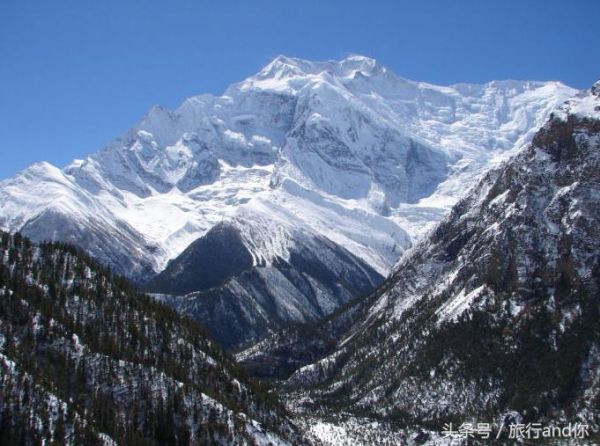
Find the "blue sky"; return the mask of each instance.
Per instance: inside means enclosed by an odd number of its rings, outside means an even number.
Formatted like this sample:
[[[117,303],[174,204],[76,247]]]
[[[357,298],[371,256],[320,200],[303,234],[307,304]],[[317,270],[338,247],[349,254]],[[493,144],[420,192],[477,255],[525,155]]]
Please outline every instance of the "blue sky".
[[[577,88],[588,88],[600,75],[600,0],[404,1],[305,0],[301,1],[105,0],[1,0],[0,11],[0,178],[8,177],[35,161],[46,160],[59,166],[98,149],[133,125],[154,103],[174,108],[186,97],[200,93],[221,93],[227,85],[253,74],[277,54],[313,59],[335,59],[353,52],[373,57],[403,77],[443,84],[459,82],[483,82],[494,79],[557,79]]]

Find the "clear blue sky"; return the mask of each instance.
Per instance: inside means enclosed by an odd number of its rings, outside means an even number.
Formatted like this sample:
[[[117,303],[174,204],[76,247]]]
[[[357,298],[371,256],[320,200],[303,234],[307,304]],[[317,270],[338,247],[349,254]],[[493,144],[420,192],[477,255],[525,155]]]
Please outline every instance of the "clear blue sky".
[[[174,108],[186,97],[200,93],[221,93],[227,85],[251,75],[278,54],[311,59],[333,59],[355,52],[376,58],[401,76],[435,83],[482,82],[494,79],[557,79],[575,87],[588,88],[600,75],[600,0],[483,0],[397,1],[309,0],[296,1],[158,0],[0,0],[0,178],[8,177],[35,161],[46,160],[60,166],[96,150],[130,127],[155,103]]]

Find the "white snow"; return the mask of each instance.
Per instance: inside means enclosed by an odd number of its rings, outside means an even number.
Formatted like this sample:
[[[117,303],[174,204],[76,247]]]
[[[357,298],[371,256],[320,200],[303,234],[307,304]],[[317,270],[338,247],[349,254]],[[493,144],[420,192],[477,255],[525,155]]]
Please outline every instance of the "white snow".
[[[561,116],[565,117],[569,114],[579,115],[577,116],[596,119],[600,119],[600,84],[595,84],[598,85],[599,92],[595,94],[590,94],[582,93],[571,99],[561,108]]]
[[[98,153],[75,161],[62,170],[47,163],[37,163],[13,178],[0,182],[0,228],[15,232],[48,210],[67,216],[83,229],[93,220],[107,232],[120,234],[129,241],[120,243],[121,249],[129,249],[130,256],[147,260],[157,272],[195,240],[223,219],[260,223],[250,225],[244,234],[257,263],[267,265],[277,257],[287,257],[292,229],[323,235],[366,261],[385,275],[403,251],[441,219],[486,168],[526,144],[551,111],[577,91],[557,82],[495,81],[483,85],[465,84],[438,86],[399,78],[371,58],[354,55],[339,61],[314,62],[279,56],[256,75],[229,87],[222,97],[204,95],[189,98],[174,112],[155,106],[133,129]],[[406,179],[411,146],[423,151],[412,184]],[[576,106],[587,111],[591,105],[582,103]]]
[[[440,323],[446,321],[456,321],[459,317],[463,313],[472,306],[474,302],[481,294],[485,290],[486,286],[482,285],[467,293],[464,288],[456,295],[452,298],[447,300],[436,312],[438,318],[437,322]]]

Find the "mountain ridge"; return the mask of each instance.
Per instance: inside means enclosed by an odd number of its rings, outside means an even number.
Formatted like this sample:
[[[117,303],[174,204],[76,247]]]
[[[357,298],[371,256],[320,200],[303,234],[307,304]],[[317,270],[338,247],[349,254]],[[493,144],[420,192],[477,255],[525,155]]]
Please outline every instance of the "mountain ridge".
[[[426,233],[483,172],[527,143],[549,114],[576,91],[561,84],[511,81],[443,87],[401,79],[371,58],[352,56],[339,61],[316,62],[280,57],[255,75],[229,87],[223,96],[200,95],[188,99],[175,111],[155,106],[130,130],[95,154],[74,162],[61,170],[46,163],[36,164],[13,178],[0,182],[0,229],[20,231],[34,240],[62,240],[79,245],[99,260],[139,284],[148,283],[188,248],[219,224],[235,225],[252,260],[253,278],[231,277],[252,299],[262,301],[260,316],[248,316],[249,327],[255,317],[257,332],[265,334],[266,327],[279,328],[279,321],[305,323],[329,313],[385,276],[404,250]],[[350,268],[360,280],[326,283],[337,272],[335,264]],[[295,246],[297,254],[304,242],[316,249],[314,255],[305,251],[296,265],[289,262],[290,249]],[[328,259],[310,273],[297,266],[318,255]],[[190,295],[201,290],[160,287],[161,293]],[[298,311],[301,302],[318,302],[314,311]],[[290,299],[271,306],[275,294],[286,294]],[[198,296],[193,306],[201,315],[209,308],[197,308],[205,301]],[[219,301],[230,293],[221,287]]]
[[[139,254],[149,250],[153,251],[143,269],[158,271],[163,268],[167,260],[183,250],[193,240],[230,213],[226,209],[200,208],[205,214],[209,209],[218,212],[218,218],[209,218],[208,224],[189,219],[184,208],[195,203],[176,193],[170,198],[168,192],[175,186],[189,192],[193,186],[208,184],[220,185],[217,176],[227,179],[225,161],[231,167],[244,166],[233,174],[247,176],[230,197],[218,197],[219,202],[233,199],[239,207],[275,185],[285,189],[288,178],[298,185],[291,188],[292,195],[298,195],[298,189],[314,190],[314,185],[307,188],[305,173],[295,173],[289,162],[277,162],[268,141],[275,147],[283,147],[288,129],[292,129],[291,140],[298,139],[292,128],[311,130],[320,125],[317,116],[329,116],[316,109],[323,100],[348,101],[367,117],[376,113],[378,121],[389,121],[394,114],[396,124],[403,109],[396,104],[396,110],[372,102],[370,108],[365,95],[358,98],[364,89],[370,90],[369,94],[392,93],[402,101],[421,93],[433,96],[449,91],[453,96],[460,90],[469,94],[481,94],[487,89],[495,89],[497,82],[483,85],[459,84],[455,87],[441,87],[400,79],[370,58],[354,55],[340,61],[314,62],[280,56],[255,75],[229,87],[223,96],[200,95],[189,98],[174,112],[159,106],[155,107],[132,129],[102,150],[97,156],[75,161],[60,172],[47,164],[37,165],[21,174],[24,184],[38,176],[47,185],[64,187],[53,197],[66,206],[65,211],[76,212],[68,203],[97,207],[96,213],[103,216],[104,223],[118,222],[135,230],[148,246],[139,239],[132,248]],[[149,200],[141,215],[148,211],[150,204],[168,209],[182,219],[182,224],[175,226],[163,218],[156,229],[130,214],[143,205],[138,199],[128,203],[128,193]],[[559,84],[505,81],[503,88],[507,91],[545,88],[556,89],[557,96],[568,96],[575,91]],[[15,230],[36,215],[10,208],[17,217],[8,215],[9,208],[3,207],[0,223],[4,229]],[[308,90],[315,89],[319,103],[311,103],[310,94],[303,98],[306,103],[296,106],[294,98],[280,93],[296,82]],[[242,103],[235,111],[236,115],[229,114],[230,124],[225,123],[222,117],[202,114],[207,108],[228,106],[236,95]],[[15,181],[3,180],[4,202],[23,198],[6,191],[19,191]],[[365,208],[375,219],[379,212],[373,213],[373,206],[385,212],[386,202],[378,203],[375,194]],[[279,112],[261,111],[255,107],[262,102],[284,107]],[[374,258],[363,249],[356,251],[356,239],[354,243],[344,243],[353,252]],[[164,247],[164,236],[171,246],[180,236],[186,239],[174,249]],[[321,184],[321,197],[333,199],[326,184]],[[425,116],[427,106],[425,98],[415,100]],[[292,124],[290,112],[297,114],[302,128]],[[227,152],[208,146],[217,142],[228,147]],[[360,73],[373,85],[355,80],[355,73]],[[409,141],[415,144],[426,135],[422,131]],[[381,273],[390,267],[378,262],[373,262]],[[499,140],[485,144],[499,144],[508,149],[510,144]],[[263,185],[245,181],[263,177]],[[255,84],[262,79],[271,81],[270,85],[262,86]],[[254,133],[249,138],[243,128],[249,125]],[[46,207],[60,211],[60,205],[48,203]],[[350,122],[354,132],[360,126],[358,122]],[[308,72],[298,73],[299,67],[309,67]],[[153,198],[157,192],[166,202]],[[302,118],[304,109],[313,113]],[[349,190],[364,187],[355,183]],[[23,200],[23,209],[32,208]],[[347,181],[342,174],[336,181]],[[242,147],[248,148],[246,156],[241,151]],[[342,199],[351,198],[340,191]],[[302,159],[315,167],[311,159]],[[249,109],[244,109],[243,101],[249,104]],[[347,153],[343,143],[340,153]],[[332,142],[341,141],[335,134]],[[398,198],[390,198],[396,206]],[[70,197],[62,190],[71,190]],[[203,193],[202,200],[211,199]],[[324,135],[317,131],[316,136],[320,138]],[[263,168],[251,169],[252,164]],[[439,147],[431,153],[440,153]],[[320,156],[327,156],[327,152],[321,152]],[[275,172],[271,166],[285,174]],[[151,163],[144,164],[146,157]],[[358,113],[359,120],[365,118]]]
[[[577,420],[590,425],[594,433],[599,428],[598,345],[600,339],[596,322],[600,309],[600,268],[598,222],[600,143],[600,97],[596,87],[567,101],[534,136],[531,144],[499,168],[490,171],[433,231],[404,254],[391,275],[354,318],[351,327],[335,337],[336,345],[319,361],[298,369],[287,382],[297,411],[320,411],[323,406],[406,424],[416,423],[429,429],[440,430],[444,423],[486,418],[499,426],[518,420],[556,424]],[[256,353],[248,351],[240,359],[251,362]]]

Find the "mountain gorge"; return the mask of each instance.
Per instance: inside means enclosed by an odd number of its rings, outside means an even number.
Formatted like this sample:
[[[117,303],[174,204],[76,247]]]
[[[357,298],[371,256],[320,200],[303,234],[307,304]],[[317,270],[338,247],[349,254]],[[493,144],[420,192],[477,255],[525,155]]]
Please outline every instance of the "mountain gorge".
[[[530,145],[499,168],[488,172],[464,199],[460,201],[430,235],[406,252],[378,291],[334,317],[327,325],[344,327],[329,342],[334,342],[322,359],[298,369],[286,382],[299,411],[333,413],[343,409],[350,414],[395,422],[404,426],[413,424],[439,431],[446,422],[495,421],[496,429],[508,422],[538,422],[557,424],[579,421],[588,424],[595,433],[600,428],[600,368],[598,319],[600,308],[600,236],[597,223],[600,219],[600,83],[566,102],[535,135]],[[249,350],[240,359],[249,362],[256,353]]]
[[[189,98],[174,112],[156,106],[129,131],[97,153],[59,169],[47,163],[37,163],[11,179],[0,182],[0,228],[12,232],[19,231],[36,241],[61,240],[81,246],[96,259],[160,295],[163,300],[205,322],[213,334],[233,348],[248,344],[289,323],[310,323],[332,313],[354,296],[365,294],[378,285],[402,253],[445,215],[471,182],[489,167],[527,144],[552,111],[576,91],[558,82],[496,81],[483,85],[461,84],[445,87],[402,79],[374,60],[356,55],[338,61],[316,62],[279,56],[255,75],[229,87],[222,96],[201,95]],[[225,249],[218,234],[221,227],[228,227],[241,256],[210,279],[214,269],[198,282],[188,281],[182,266],[197,260],[196,272],[214,256],[210,249]],[[238,316],[239,332],[225,333],[230,321],[219,315]]]

